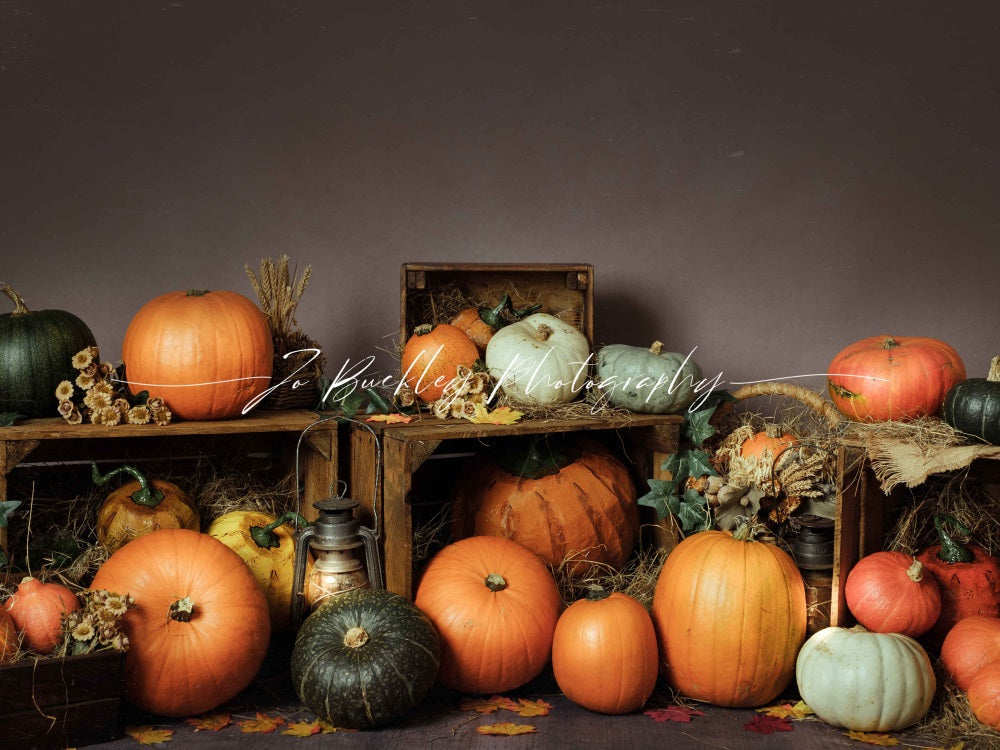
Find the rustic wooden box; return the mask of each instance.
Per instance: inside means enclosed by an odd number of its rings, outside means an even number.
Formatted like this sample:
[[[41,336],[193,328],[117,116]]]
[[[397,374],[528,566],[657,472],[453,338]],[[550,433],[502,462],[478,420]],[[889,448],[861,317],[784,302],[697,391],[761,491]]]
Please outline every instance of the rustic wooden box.
[[[109,650],[65,658],[25,659],[0,668],[0,746],[0,750],[36,748],[64,748],[113,740],[120,735],[119,716],[125,652]]]
[[[600,431],[623,452],[626,464],[631,466],[639,495],[645,492],[647,478],[666,478],[660,468],[666,456],[677,451],[682,416],[633,414],[622,417],[606,417],[528,420],[511,425],[476,424],[466,420],[423,417],[406,424],[351,423],[348,470],[350,495],[360,502],[359,517],[370,528],[377,522],[380,532],[386,588],[411,599],[414,592],[414,487],[420,482],[419,469],[430,467],[434,460],[447,460],[465,455],[493,439],[506,436],[564,432]],[[653,518],[643,518],[647,537],[659,546],[671,547],[676,541],[673,526],[668,522],[659,527]],[[448,498],[445,483],[431,482],[428,493],[435,508],[443,508]]]
[[[594,306],[594,272],[591,264],[480,264],[404,263],[401,272],[400,319],[400,344],[404,343],[418,324],[449,322],[456,298],[463,299],[467,306],[496,305],[505,293],[509,294],[514,307],[519,309],[536,304],[542,305],[538,311],[554,315],[582,331],[593,346]]]

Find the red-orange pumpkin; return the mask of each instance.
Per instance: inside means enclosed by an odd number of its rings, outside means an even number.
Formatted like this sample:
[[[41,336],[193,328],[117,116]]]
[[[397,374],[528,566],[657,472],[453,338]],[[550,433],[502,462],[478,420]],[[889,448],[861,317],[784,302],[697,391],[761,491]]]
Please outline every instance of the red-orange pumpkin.
[[[469,537],[444,547],[430,561],[424,571],[416,593],[415,603],[430,619],[440,635],[442,648],[439,682],[447,688],[472,694],[495,694],[520,687],[538,675],[548,662],[561,602],[555,579],[540,558],[516,542],[498,537]]]
[[[80,609],[80,603],[73,591],[60,583],[52,582],[44,582],[32,577],[25,577],[5,604],[5,608],[27,647],[41,654],[51,654],[62,641],[62,618],[64,614]]]
[[[970,707],[979,721],[995,730],[1000,731],[1000,660],[983,667],[972,681],[969,687],[967,695]]]
[[[940,415],[944,396],[955,383],[965,379],[966,371],[963,361],[955,350],[945,342],[927,337],[872,336],[847,346],[834,357],[828,368],[828,392],[836,408],[849,419],[862,422],[909,421],[925,416]]]
[[[414,391],[423,402],[435,401],[442,396],[445,386],[455,378],[459,366],[471,368],[480,356],[475,343],[461,330],[450,324],[418,326],[407,341],[401,354],[402,383]]]
[[[747,526],[738,528],[734,533],[712,530],[689,535],[668,555],[656,582],[651,613],[658,637],[661,671],[668,683],[685,696],[726,707],[756,707],[776,698],[794,677],[796,657],[805,640],[807,617],[804,582],[790,555],[774,546],[753,540]]]
[[[270,640],[270,622],[267,601],[256,579],[237,553],[207,534],[185,529],[161,529],[140,537],[120,548],[99,568],[91,587],[132,594],[136,603],[124,616],[124,630],[131,643],[125,666],[125,696],[142,710],[168,716],[189,716],[208,711],[235,696],[251,682],[263,661]]]
[[[1000,617],[970,616],[960,620],[950,629],[941,646],[940,659],[943,666],[957,687],[962,690],[968,690],[970,683],[978,671],[988,664],[1000,660]]]
[[[798,439],[789,432],[782,432],[777,424],[768,424],[763,431],[759,431],[742,443],[740,450],[741,457],[754,460],[757,462],[766,461],[769,466],[785,451],[798,443]]]
[[[656,687],[658,668],[658,646],[652,621],[646,608],[631,596],[620,592],[608,592],[598,585],[590,586],[587,596],[574,602],[559,617],[553,638],[552,667],[557,684],[569,700],[590,710],[610,714],[623,714],[642,708]]]
[[[268,321],[258,307],[243,295],[230,291],[189,290],[166,293],[149,301],[135,314],[126,331],[122,346],[122,354],[130,390],[134,393],[145,390],[165,400],[174,416],[187,420],[228,419],[249,411],[269,385],[273,367],[273,342]]]
[[[934,576],[924,569],[923,564],[910,555],[895,551],[879,551],[862,558],[849,572],[845,586],[845,595],[848,608],[860,624],[870,631],[881,633],[897,633],[916,638],[929,630],[939,618],[942,606],[940,588]]]
[[[509,453],[496,451],[478,456],[461,473],[453,490],[452,532],[455,539],[476,535],[494,535],[513,539],[533,551],[553,567],[565,566],[567,574],[585,576],[596,568],[621,568],[632,553],[638,537],[639,517],[636,489],[627,468],[606,448],[594,439],[568,439],[548,435],[548,439],[528,441]]]
[[[0,607],[0,664],[4,664],[13,660],[17,654],[19,649],[19,639],[17,630],[9,614],[4,607]]]

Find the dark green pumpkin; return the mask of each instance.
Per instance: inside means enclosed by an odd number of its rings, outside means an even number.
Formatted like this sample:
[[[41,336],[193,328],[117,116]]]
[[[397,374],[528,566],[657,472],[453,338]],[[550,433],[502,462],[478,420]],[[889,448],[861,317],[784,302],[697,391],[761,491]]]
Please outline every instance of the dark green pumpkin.
[[[74,379],[78,374],[71,364],[72,356],[89,346],[97,346],[94,335],[82,320],[69,312],[58,310],[30,311],[19,294],[6,283],[0,282],[0,290],[14,302],[14,311],[0,315],[0,412],[15,412],[27,417],[57,416],[58,401],[55,395],[56,388],[61,381]]]
[[[956,383],[945,395],[942,412],[943,420],[960,432],[982,439],[993,445],[1000,445],[1000,356],[993,358],[987,378],[970,378]]]
[[[402,596],[384,590],[358,589],[328,598],[305,619],[297,635],[291,658],[290,670],[294,688],[302,701],[321,719],[337,727],[360,729],[386,725],[400,719],[420,702],[435,682],[440,662],[440,643],[436,630],[424,613]]]

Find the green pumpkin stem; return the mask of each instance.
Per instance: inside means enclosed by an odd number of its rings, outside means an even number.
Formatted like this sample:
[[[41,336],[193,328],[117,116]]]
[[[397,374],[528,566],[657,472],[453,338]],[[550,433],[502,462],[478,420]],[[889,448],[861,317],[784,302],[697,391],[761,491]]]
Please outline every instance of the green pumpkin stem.
[[[30,313],[21,295],[12,287],[8,283],[0,281],[0,290],[14,302],[15,308],[11,314],[18,316]]]
[[[308,525],[306,519],[299,514],[293,511],[289,511],[271,523],[264,526],[251,526],[249,530],[252,540],[256,543],[258,547],[265,549],[275,548],[280,546],[280,540],[275,531],[277,527],[285,523],[293,523],[297,526],[304,526]]]
[[[609,597],[611,593],[598,583],[592,583],[587,588],[585,596],[587,601],[600,601]]]
[[[206,289],[188,289],[185,296],[192,297],[199,297],[204,296],[209,293],[210,290]]]
[[[487,325],[495,330],[503,326],[501,317],[503,313],[509,306],[511,301],[509,294],[505,293],[502,297],[497,305],[492,308],[486,305],[480,306],[478,309],[479,318]]]
[[[900,346],[899,342],[892,336],[886,336],[882,343],[882,349],[888,350],[896,348]]]
[[[952,538],[944,527],[948,523],[964,535],[971,535],[970,529],[952,516],[942,514],[934,515],[933,522],[939,536],[941,549],[937,554],[937,558],[949,564],[974,562],[974,555],[969,548]]]
[[[187,622],[191,620],[193,616],[195,606],[193,600],[189,597],[184,597],[173,602],[168,609],[168,619],[180,622]]]
[[[496,451],[494,460],[506,472],[517,477],[527,479],[538,479],[556,474],[579,458],[580,450],[566,434],[557,433],[552,435],[539,434],[513,441],[516,448]]]
[[[132,501],[144,507],[155,508],[164,500],[164,494],[149,483],[145,476],[132,466],[124,465],[109,472],[102,477],[96,463],[92,461],[92,478],[95,484],[102,486],[119,474],[123,473],[130,476],[139,483],[140,488],[130,496]]]
[[[496,592],[501,591],[507,588],[507,583],[501,574],[491,573],[485,578],[484,583],[492,592]]]
[[[758,537],[762,532],[766,531],[766,527],[759,520],[755,515],[751,517],[740,517],[732,534],[733,540],[748,542],[756,542]]]
[[[986,379],[991,382],[1000,382],[1000,356],[996,356],[991,361],[991,365]]]
[[[529,305],[519,309],[514,308],[511,305],[511,314],[515,320],[520,320],[541,309],[542,305],[539,303]]]
[[[412,333],[417,336],[423,336],[428,334],[432,332],[434,328],[434,324],[422,324],[415,327]]]

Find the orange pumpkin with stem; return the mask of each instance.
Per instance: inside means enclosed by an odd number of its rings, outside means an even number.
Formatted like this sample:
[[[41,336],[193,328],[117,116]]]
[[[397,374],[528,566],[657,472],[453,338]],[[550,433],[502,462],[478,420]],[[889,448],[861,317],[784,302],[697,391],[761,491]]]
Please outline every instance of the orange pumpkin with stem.
[[[417,326],[401,352],[401,366],[404,385],[408,386],[422,401],[430,403],[442,397],[445,386],[455,378],[459,366],[471,368],[479,357],[479,352],[475,344],[467,335],[453,325],[448,324]]]
[[[4,607],[27,647],[41,654],[51,654],[62,641],[62,615],[80,609],[81,605],[75,594],[67,587],[57,582],[43,582],[31,576],[22,579],[14,593],[7,601]]]
[[[848,607],[859,623],[870,631],[881,633],[897,633],[916,638],[928,631],[936,622],[941,614],[942,602],[939,584],[932,574],[924,569],[924,565],[910,555],[897,551],[879,551],[863,557],[849,572],[845,586],[845,596]]]
[[[686,696],[725,707],[756,707],[776,698],[794,677],[797,653],[805,641],[807,612],[803,579],[790,556],[778,547],[755,541],[751,524],[744,524],[731,533],[709,529],[687,537],[668,555],[656,582],[651,613],[659,637],[661,670],[670,685]]]
[[[135,599],[135,606],[128,611],[123,620],[130,647],[125,666],[124,692],[129,701],[141,709],[166,716],[189,716],[208,711],[235,696],[250,683],[263,662],[270,640],[270,619],[266,598],[254,576],[237,553],[209,535],[186,529],[161,529],[138,538],[117,550],[98,570],[90,587],[128,593]]]
[[[561,606],[561,599],[554,577],[539,557],[518,543],[500,537],[480,536],[460,540],[441,549],[431,560],[423,572],[415,597],[415,605],[429,617],[441,637],[441,663],[438,677],[441,684],[450,689],[473,694],[496,694],[520,687],[538,675],[549,661],[553,636]]]
[[[147,302],[133,317],[123,338],[122,353],[129,388],[134,394],[146,389],[164,399],[173,414],[179,418],[189,420],[228,419],[249,411],[268,388],[273,370],[273,341],[267,318],[253,302],[241,294],[230,291],[189,290],[166,293]]]
[[[993,662],[1000,661],[1000,617],[973,615],[959,620],[948,632],[941,646],[940,659],[945,670],[959,689],[968,690],[971,682],[980,669]]]
[[[569,700],[590,710],[610,714],[623,714],[641,708],[651,696],[657,681],[658,646],[652,621],[646,608],[632,597],[620,592],[609,592],[594,583],[588,589],[587,595],[571,604],[559,617],[553,638],[552,667],[557,684]]]

